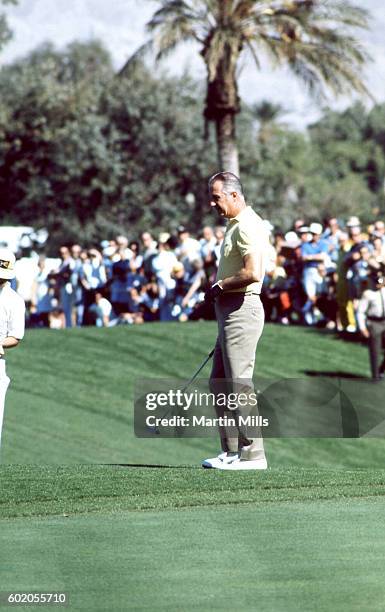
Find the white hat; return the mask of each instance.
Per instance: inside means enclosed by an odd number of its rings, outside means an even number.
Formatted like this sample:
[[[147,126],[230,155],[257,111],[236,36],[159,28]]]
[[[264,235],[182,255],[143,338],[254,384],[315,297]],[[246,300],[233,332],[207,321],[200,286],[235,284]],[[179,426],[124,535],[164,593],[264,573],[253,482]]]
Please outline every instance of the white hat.
[[[9,280],[13,279],[15,276],[15,263],[16,259],[15,256],[11,250],[6,248],[0,248],[0,279],[4,279]]]
[[[290,231],[286,233],[284,237],[286,242],[292,244],[298,244],[299,240],[297,235],[296,232],[292,231]]]
[[[304,225],[302,226],[298,229],[298,232],[299,234],[308,233],[310,232],[310,228],[307,226]]]
[[[321,235],[323,230],[322,225],[319,223],[311,223],[309,230],[311,234]]]
[[[357,227],[361,226],[361,224],[359,218],[356,216],[351,216],[348,220],[346,224],[347,227]]]
[[[164,244],[169,240],[170,236],[171,235],[167,232],[161,232],[158,239],[159,241],[159,243]]]

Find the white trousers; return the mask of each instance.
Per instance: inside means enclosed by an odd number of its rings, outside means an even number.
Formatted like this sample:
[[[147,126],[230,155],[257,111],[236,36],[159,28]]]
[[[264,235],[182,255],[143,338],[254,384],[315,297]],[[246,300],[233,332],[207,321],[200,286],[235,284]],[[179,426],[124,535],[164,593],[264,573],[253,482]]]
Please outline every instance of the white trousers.
[[[1,438],[3,422],[4,412],[5,398],[6,394],[10,381],[9,377],[6,375],[5,360],[0,358],[0,447],[1,445]]]

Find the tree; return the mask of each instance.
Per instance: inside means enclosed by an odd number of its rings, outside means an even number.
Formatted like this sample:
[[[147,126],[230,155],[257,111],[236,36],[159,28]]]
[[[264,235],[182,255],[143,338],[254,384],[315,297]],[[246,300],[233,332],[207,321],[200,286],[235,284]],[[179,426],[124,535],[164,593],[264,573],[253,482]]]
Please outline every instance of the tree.
[[[2,11],[0,14],[0,49],[2,49],[7,42],[11,39],[12,33],[8,25],[7,19],[5,14]],[[16,5],[19,0],[0,0],[0,5]]]
[[[24,58],[0,69],[0,196],[3,223],[18,223],[46,228],[50,235],[50,245],[54,251],[61,242],[79,241],[88,245],[123,232],[132,237],[142,230],[153,228],[157,231],[175,229],[181,222],[197,230],[206,206],[205,176],[208,168],[215,170],[215,148],[203,143],[200,114],[202,94],[197,83],[187,78],[180,79],[151,74],[144,66],[138,66],[130,81],[115,79],[109,55],[99,43],[92,42],[87,44],[73,43],[60,53],[50,45],[44,45]]]
[[[312,93],[318,95],[327,85],[336,95],[354,90],[363,93],[368,93],[361,77],[361,68],[367,59],[367,55],[352,35],[352,30],[368,27],[368,12],[346,1],[327,2],[320,0],[160,0],[161,5],[146,26],[152,36],[124,66],[120,73],[124,75],[135,59],[150,50],[154,51],[158,60],[183,42],[194,41],[200,45],[202,57],[207,68],[207,92],[204,112],[205,120],[215,122],[219,168],[239,173],[235,118],[240,111],[240,101],[238,93],[237,70],[241,56],[248,52],[259,69],[261,54],[267,53],[274,65],[287,64],[293,73],[304,81]]]

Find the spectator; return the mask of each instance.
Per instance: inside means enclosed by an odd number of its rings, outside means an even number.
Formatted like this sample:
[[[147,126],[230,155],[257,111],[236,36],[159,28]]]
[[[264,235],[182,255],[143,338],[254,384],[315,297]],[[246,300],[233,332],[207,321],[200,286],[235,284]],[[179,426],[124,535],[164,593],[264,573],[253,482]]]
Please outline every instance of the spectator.
[[[182,322],[187,321],[197,303],[203,300],[204,295],[200,297],[200,290],[205,282],[205,275],[203,271],[201,260],[200,259],[192,263],[196,271],[189,275],[181,262],[177,262],[173,268],[172,275],[175,281],[175,288],[174,288],[172,316]]]
[[[49,328],[52,329],[64,329],[66,326],[66,321],[64,313],[62,309],[57,305],[55,305],[53,309],[49,314]]]
[[[117,247],[115,241],[110,241],[108,245],[103,247],[102,255],[103,259],[103,264],[105,268],[106,276],[108,281],[112,279],[112,274],[113,264],[121,259],[120,255],[118,254]]]
[[[385,246],[385,225],[384,221],[380,220],[376,220],[374,224],[374,229],[375,235],[379,237],[380,238],[384,246]]]
[[[294,221],[293,227],[296,234],[299,235],[300,231],[301,228],[306,225],[304,219],[300,218]]]
[[[110,323],[110,319],[112,311],[112,306],[110,302],[103,296],[103,293],[97,290],[94,296],[94,302],[90,305],[89,310],[89,316],[93,323],[98,327],[107,327]]]
[[[157,282],[155,277],[154,277],[143,287],[141,297],[141,303],[144,321],[148,321],[149,322],[159,320],[159,291]]]
[[[177,257],[183,264],[188,274],[192,271],[192,262],[199,258],[200,258],[201,245],[197,240],[191,237],[189,231],[183,226],[179,226],[178,231],[179,244],[175,250],[175,254]]]
[[[81,282],[83,271],[82,247],[75,243],[71,248],[71,255],[74,262],[74,266],[72,278],[74,289],[74,301],[75,319],[75,323],[77,326],[81,326],[83,322],[84,312],[84,289]]]
[[[38,270],[33,281],[31,304],[31,325],[34,327],[50,327],[50,321],[49,314],[54,310],[55,284],[55,278],[50,274],[50,270],[47,264],[45,256],[39,258],[38,265]]]
[[[131,272],[130,261],[126,259],[121,259],[121,260],[113,264],[112,275],[112,280],[110,289],[111,293],[110,297],[114,312],[117,317],[125,313],[129,313],[133,311],[132,294],[131,289],[140,290],[145,283],[144,277],[136,273]]]
[[[202,237],[199,242],[200,242],[200,255],[204,263],[208,257],[211,262],[211,260],[216,243],[216,239],[215,237],[213,228],[210,226],[205,226],[202,231]]]
[[[307,299],[302,311],[305,321],[309,325],[314,325],[314,316],[313,309],[315,305],[317,293],[317,287],[322,281],[318,268],[319,263],[324,263],[327,261],[328,247],[326,243],[321,239],[322,227],[320,223],[311,223],[309,230],[312,237],[311,242],[303,242],[301,245],[301,255],[303,266],[303,284]]]
[[[132,256],[133,255],[132,251],[128,248],[128,244],[129,242],[127,237],[122,235],[116,236],[117,251],[121,258],[129,260]]]
[[[341,231],[337,218],[331,217],[326,219],[326,228],[322,236],[323,241],[324,239],[328,246],[328,250],[331,261],[333,264],[333,269],[336,269],[337,260],[338,258],[338,250],[339,244],[338,242]]]
[[[372,253],[371,255],[372,259],[371,264],[373,268],[378,268],[382,265],[385,265],[385,244],[382,239],[380,235],[375,234],[371,239],[372,249]]]
[[[56,272],[56,277],[59,294],[59,308],[64,314],[66,328],[71,328],[74,324],[75,287],[77,284],[77,279],[76,272],[74,275],[75,263],[67,246],[62,246],[60,249],[61,262],[59,267]]]
[[[322,263],[318,265],[318,272],[321,279],[317,286],[315,308],[320,314],[318,321],[324,323],[327,329],[333,330],[336,328],[337,310],[337,303],[335,295],[335,281],[334,274],[327,271],[326,264]]]
[[[157,244],[150,233],[148,232],[143,232],[141,238],[143,246],[143,257],[144,261],[148,259],[148,258],[156,255],[157,253]]]
[[[350,246],[352,247],[363,242],[368,240],[368,235],[362,232],[361,223],[358,217],[354,216],[349,218],[346,225],[350,241]]]
[[[200,256],[202,260],[203,264],[203,268],[207,279],[211,279],[215,277],[216,271],[216,260],[215,249],[217,241],[212,227],[207,226],[202,229],[202,237],[200,240]]]
[[[217,263],[219,260],[220,254],[220,250],[224,239],[225,231],[225,227],[220,225],[215,227],[214,233],[216,240],[216,245],[214,248],[214,253],[216,260],[216,266],[217,268]]]
[[[349,285],[347,276],[348,270],[346,255],[350,248],[351,243],[348,234],[345,232],[341,232],[339,239],[339,249],[336,273],[337,273],[336,288],[337,312],[337,329],[340,331],[354,332],[356,328],[353,303],[349,295]]]
[[[130,267],[132,272],[134,273],[138,273],[141,269],[143,265],[143,257],[140,253],[140,246],[138,241],[131,241],[129,244],[129,248],[132,252],[132,256],[130,260]]]
[[[161,321],[173,320],[171,312],[173,307],[172,300],[173,293],[175,286],[175,281],[171,275],[172,271],[178,260],[171,246],[169,233],[162,233],[159,237],[158,245],[159,251],[152,261],[152,266],[153,272],[156,276],[158,285],[159,297],[159,312]]]
[[[87,253],[87,257],[83,263],[81,273],[80,271],[81,278],[80,279],[84,294],[83,299],[84,319],[83,324],[90,324],[88,313],[90,306],[94,303],[96,290],[99,290],[104,287],[107,281],[107,277],[102,254],[96,249],[90,249]]]

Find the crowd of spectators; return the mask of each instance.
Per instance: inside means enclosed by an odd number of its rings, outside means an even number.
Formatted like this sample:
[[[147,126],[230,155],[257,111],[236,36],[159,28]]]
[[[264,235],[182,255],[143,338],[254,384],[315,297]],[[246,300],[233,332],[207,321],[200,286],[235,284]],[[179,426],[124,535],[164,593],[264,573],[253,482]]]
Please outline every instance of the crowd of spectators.
[[[296,322],[301,324],[323,326],[343,332],[352,333],[357,331],[357,312],[360,299],[364,290],[373,287],[378,273],[383,273],[385,264],[385,224],[381,219],[363,228],[358,217],[350,217],[345,224],[333,217],[324,220],[323,225],[315,221],[308,226],[302,218],[295,222],[293,230],[284,235],[280,232],[275,233],[272,245],[272,251],[264,289],[264,302],[267,319],[287,324]]]
[[[193,237],[185,227],[179,227],[176,235],[161,233],[158,237],[144,231],[139,240],[129,241],[125,235],[103,242],[95,248],[84,249],[78,244],[61,246],[56,260],[36,254],[20,258],[17,264],[17,285],[27,304],[29,326],[59,328],[87,325],[112,326],[122,324],[140,324],[153,321],[180,321],[215,318],[213,308],[204,303],[204,292],[214,282],[221,244],[226,228],[205,226],[198,237]],[[356,332],[356,313],[361,294],[370,284],[373,273],[385,267],[385,223],[379,220],[363,228],[358,217],[351,217],[346,223],[334,218],[308,224],[299,218],[288,233],[277,231],[265,220],[266,231],[270,233],[270,246],[267,255],[267,271],[262,294],[267,320],[287,325],[292,324],[316,325],[348,332]]]
[[[16,267],[16,287],[26,301],[28,314],[28,326],[33,327],[66,328],[85,325],[110,326],[125,324],[139,324],[152,321],[185,321],[189,319],[214,318],[213,308],[204,304],[204,293],[209,283],[215,282],[216,264],[225,231],[224,227],[204,227],[200,239],[193,238],[185,227],[179,226],[176,236],[164,232],[155,238],[150,232],[144,232],[138,240],[129,241],[126,236],[118,236],[113,240],[105,240],[96,248],[85,249],[77,244],[60,246],[58,259],[54,259],[35,254],[19,258]]]

